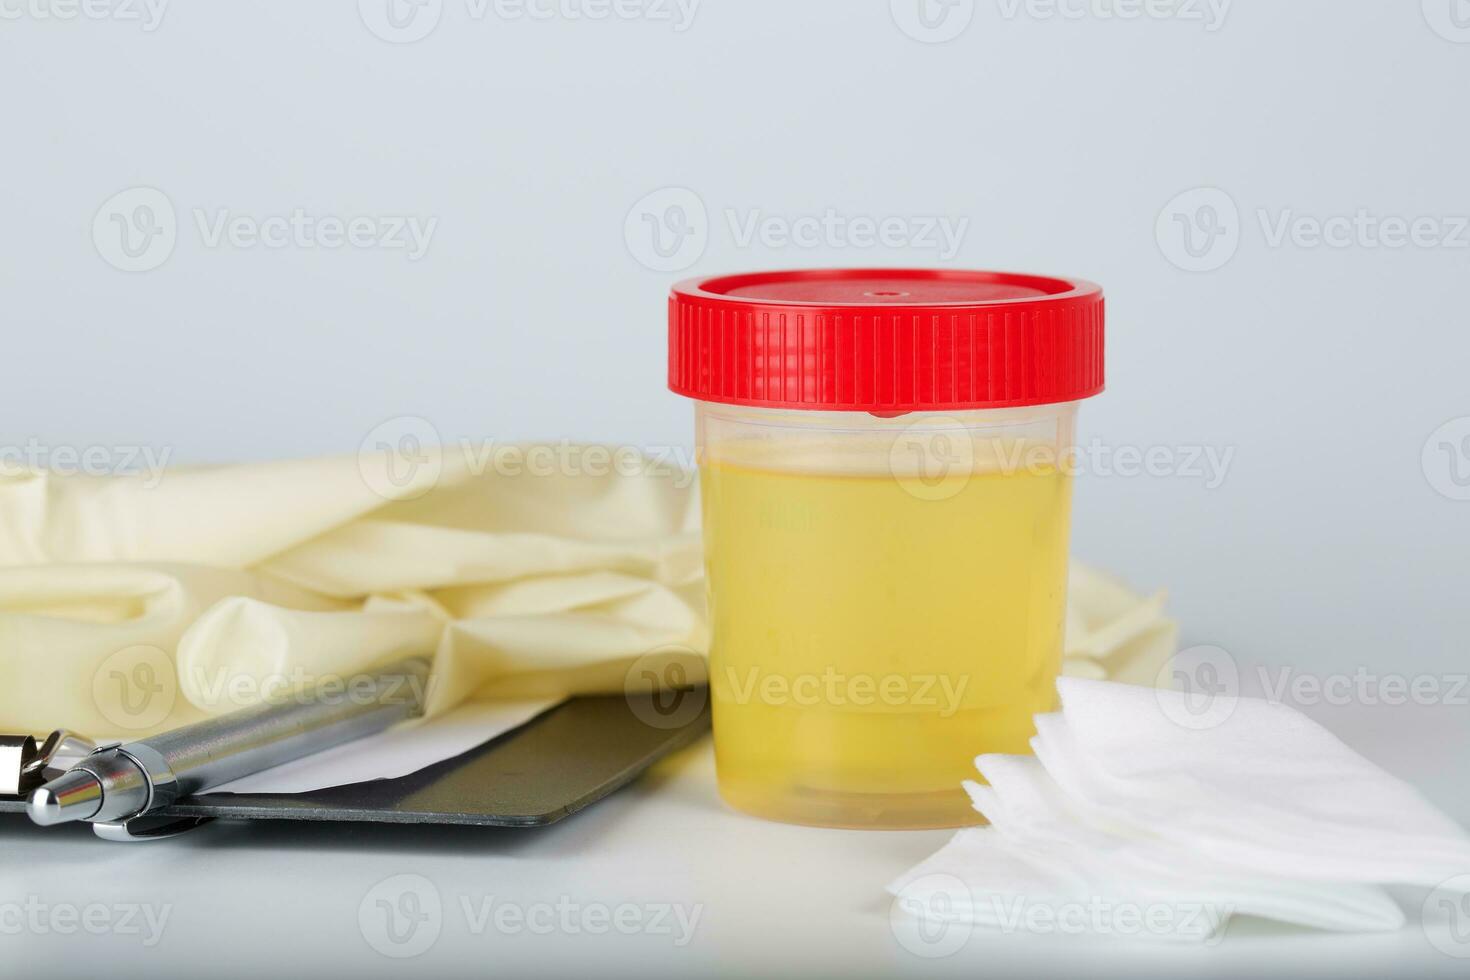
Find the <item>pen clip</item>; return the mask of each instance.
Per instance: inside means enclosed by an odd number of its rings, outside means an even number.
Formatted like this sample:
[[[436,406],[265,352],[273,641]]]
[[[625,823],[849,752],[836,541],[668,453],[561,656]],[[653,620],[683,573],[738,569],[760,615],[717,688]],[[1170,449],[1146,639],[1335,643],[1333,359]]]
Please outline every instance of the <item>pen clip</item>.
[[[114,842],[136,843],[163,839],[180,835],[212,821],[214,817],[202,816],[180,817],[152,816],[146,815],[122,821],[92,823],[93,831],[99,838]]]

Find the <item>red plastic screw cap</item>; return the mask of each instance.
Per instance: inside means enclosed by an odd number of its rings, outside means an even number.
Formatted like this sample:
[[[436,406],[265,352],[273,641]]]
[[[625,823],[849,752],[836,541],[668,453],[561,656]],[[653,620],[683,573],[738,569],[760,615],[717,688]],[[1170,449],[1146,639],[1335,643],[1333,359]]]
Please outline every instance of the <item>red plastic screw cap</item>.
[[[674,286],[669,299],[669,389],[705,401],[788,409],[865,411],[874,413],[995,408],[1067,402],[1095,395],[1104,388],[1104,302],[1101,287],[1081,280],[988,271],[901,269],[838,269],[764,272],[686,280]]]

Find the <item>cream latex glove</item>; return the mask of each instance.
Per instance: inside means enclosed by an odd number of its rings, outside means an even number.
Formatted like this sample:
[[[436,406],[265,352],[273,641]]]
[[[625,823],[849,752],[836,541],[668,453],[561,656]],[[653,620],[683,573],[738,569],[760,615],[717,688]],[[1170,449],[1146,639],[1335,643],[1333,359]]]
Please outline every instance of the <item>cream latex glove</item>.
[[[1159,592],[1144,599],[1113,578],[1073,560],[1069,574],[1063,674],[1098,680],[1112,680],[1152,687],[1176,650],[1178,625],[1163,615],[1165,593]]]
[[[428,711],[440,712],[469,697],[534,697],[621,691],[630,667],[645,657],[693,682],[703,680],[707,641],[696,493],[688,473],[650,463],[636,473],[509,475],[446,452],[392,480],[383,477],[390,459],[364,456],[168,471],[154,486],[140,477],[92,478],[33,474],[0,483],[0,731],[45,731],[62,724],[101,737],[135,738],[253,702],[270,691],[357,672],[406,654],[434,654]],[[1149,681],[1173,650],[1174,625],[1161,617],[1162,597],[1144,600],[1080,565],[1073,570],[1067,627],[1066,672]]]
[[[62,725],[95,736],[123,736],[175,727],[204,717],[203,712],[180,694],[173,654],[182,636],[206,611],[222,603],[257,602],[285,614],[341,616],[354,605],[302,590],[259,572],[199,565],[98,563],[94,564],[48,564],[0,568],[0,731],[41,733]]]

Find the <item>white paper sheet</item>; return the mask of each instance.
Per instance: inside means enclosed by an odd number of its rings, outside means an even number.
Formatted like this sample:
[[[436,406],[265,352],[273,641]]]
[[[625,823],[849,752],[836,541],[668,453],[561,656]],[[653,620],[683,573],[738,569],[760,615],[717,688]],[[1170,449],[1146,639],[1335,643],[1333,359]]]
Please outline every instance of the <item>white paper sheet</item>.
[[[297,793],[362,781],[403,776],[459,754],[520,725],[560,703],[561,699],[470,702],[415,726],[404,725],[220,785],[210,793]]]

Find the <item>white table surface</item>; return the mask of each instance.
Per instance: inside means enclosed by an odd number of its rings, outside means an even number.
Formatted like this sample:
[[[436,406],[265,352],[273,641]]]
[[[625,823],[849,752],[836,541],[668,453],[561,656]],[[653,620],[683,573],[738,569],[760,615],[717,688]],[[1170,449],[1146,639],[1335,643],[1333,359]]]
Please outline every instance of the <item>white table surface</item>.
[[[1124,941],[974,932],[952,956],[922,959],[895,940],[884,884],[943,844],[948,832],[853,832],[785,826],[742,816],[726,807],[717,796],[708,738],[662,763],[635,785],[554,827],[526,830],[219,822],[172,841],[137,845],[104,844],[80,826],[42,830],[13,815],[0,819],[0,970],[21,969],[29,976],[362,976],[670,976],[775,974],[965,976],[1470,976],[1470,959],[1451,956],[1430,943],[1425,929],[1449,927],[1420,923],[1426,890],[1394,889],[1410,920],[1398,933],[1342,936],[1237,920],[1222,943],[1208,948],[1159,947]],[[1358,749],[1416,784],[1463,823],[1470,820],[1470,789],[1465,780],[1470,713],[1465,707],[1356,707],[1318,715]],[[559,904],[576,916],[624,907],[626,933],[593,934],[574,916],[571,927],[539,917],[536,932],[510,918],[498,929],[492,911],[507,902],[535,917],[534,906]],[[422,911],[438,896],[440,911],[390,940],[380,899],[399,900],[406,884],[420,896]],[[659,907],[699,916],[686,943],[672,911],[656,923]],[[94,935],[80,925],[67,935],[69,905],[77,916],[93,915]],[[168,915],[151,946],[147,913]],[[1470,956],[1470,935],[1453,951]],[[374,947],[416,955],[391,958]]]

